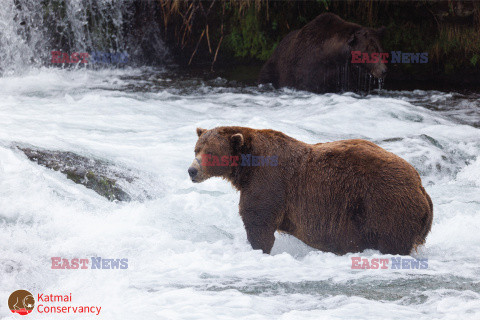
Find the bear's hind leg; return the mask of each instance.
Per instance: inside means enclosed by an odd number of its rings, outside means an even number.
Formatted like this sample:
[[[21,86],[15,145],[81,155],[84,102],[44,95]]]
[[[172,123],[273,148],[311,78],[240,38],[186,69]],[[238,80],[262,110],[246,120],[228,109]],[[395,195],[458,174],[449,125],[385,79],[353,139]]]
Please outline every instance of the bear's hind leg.
[[[392,254],[405,255],[409,255],[411,251],[413,246],[412,241],[407,241],[404,239],[394,239],[388,235],[384,235],[379,237],[378,241],[377,248],[382,254]]]
[[[271,58],[262,68],[259,75],[258,79],[258,83],[261,84],[270,83],[276,88],[280,87],[279,86],[278,79],[278,75],[276,71],[276,64],[270,60],[272,60]]]

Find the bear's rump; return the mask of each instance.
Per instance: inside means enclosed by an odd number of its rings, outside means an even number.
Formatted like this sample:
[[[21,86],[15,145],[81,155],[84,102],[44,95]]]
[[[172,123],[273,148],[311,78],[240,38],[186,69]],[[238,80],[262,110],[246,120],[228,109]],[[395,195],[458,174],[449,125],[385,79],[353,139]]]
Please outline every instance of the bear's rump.
[[[304,183],[307,188],[298,187],[292,188],[293,192],[287,202],[292,204],[285,216],[288,220],[294,235],[309,245],[324,250],[340,253],[361,251],[366,248],[383,249],[396,253],[396,246],[402,247],[399,252],[404,252],[426,234],[425,229],[431,209],[425,196],[416,180],[404,175],[411,172],[397,172],[398,177],[379,176],[374,174],[370,177],[351,173],[347,175],[335,174],[335,170],[327,170],[322,173],[298,175],[298,184]]]

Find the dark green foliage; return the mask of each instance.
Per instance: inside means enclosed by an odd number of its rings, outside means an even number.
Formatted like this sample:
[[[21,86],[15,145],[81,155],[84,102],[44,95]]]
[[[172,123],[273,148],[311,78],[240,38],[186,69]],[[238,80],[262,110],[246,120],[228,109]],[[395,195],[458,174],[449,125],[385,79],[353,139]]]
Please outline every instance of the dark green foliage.
[[[232,51],[235,57],[246,58],[253,58],[264,61],[269,58],[276,46],[277,42],[271,39],[267,39],[265,32],[261,23],[260,18],[252,6],[243,17],[239,19],[239,23],[232,26],[231,33],[226,38],[226,47]],[[273,31],[277,24],[275,20],[271,25]]]
[[[233,12],[226,19],[226,26],[230,25],[227,44],[222,48],[222,55],[226,57],[230,56],[246,60],[253,59],[265,61],[279,42],[288,32],[301,27],[323,12],[333,12],[345,19],[366,26],[376,28],[386,25],[387,29],[382,43],[385,51],[420,52],[428,52],[429,64],[398,64],[393,68],[407,74],[450,74],[461,71],[480,72],[480,3],[472,2],[463,2],[463,6],[444,1],[334,1],[318,0],[314,1],[261,1],[260,6],[251,4],[248,10],[239,4],[240,0],[229,6]]]

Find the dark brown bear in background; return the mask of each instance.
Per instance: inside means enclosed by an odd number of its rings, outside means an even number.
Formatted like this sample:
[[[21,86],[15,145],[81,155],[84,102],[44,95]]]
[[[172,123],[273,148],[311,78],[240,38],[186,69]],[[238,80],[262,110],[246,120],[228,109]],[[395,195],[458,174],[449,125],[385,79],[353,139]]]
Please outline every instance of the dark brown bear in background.
[[[345,21],[333,13],[325,13],[320,15],[300,29],[290,32],[280,43],[270,58],[261,69],[258,80],[259,83],[272,83],[274,87],[290,87],[319,93],[345,91],[357,91],[364,82],[365,75],[369,73],[375,77],[383,79],[387,70],[386,65],[380,61],[376,63],[367,63],[351,64],[351,51],[360,51],[364,53],[379,53],[383,52],[380,41],[384,28],[376,30]]]
[[[240,213],[246,229],[248,239],[254,249],[260,249],[269,254],[274,243],[274,232],[278,230],[291,234],[314,248],[339,254],[361,251],[368,248],[377,249],[384,253],[408,255],[413,248],[423,243],[431,227],[433,215],[432,202],[422,186],[421,180],[416,170],[406,161],[370,142],[363,140],[347,140],[310,145],[294,139],[280,132],[271,130],[258,130],[242,127],[220,127],[209,130],[197,128],[198,140],[195,147],[195,159],[188,171],[193,182],[201,182],[211,177],[221,177],[231,182],[240,192]],[[249,155],[266,157],[279,156],[275,166],[268,165],[262,166],[228,165],[208,166],[201,162],[205,155],[218,159]]]

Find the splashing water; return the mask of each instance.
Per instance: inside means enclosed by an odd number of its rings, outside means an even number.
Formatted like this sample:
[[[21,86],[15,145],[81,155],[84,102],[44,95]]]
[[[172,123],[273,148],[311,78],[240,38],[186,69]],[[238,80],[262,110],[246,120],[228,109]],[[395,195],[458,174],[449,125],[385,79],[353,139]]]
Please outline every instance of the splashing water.
[[[31,67],[51,66],[51,51],[60,50],[67,53],[100,51],[105,52],[127,52],[133,61],[141,63],[144,59],[161,64],[167,60],[167,50],[159,36],[160,30],[158,23],[152,22],[141,24],[135,24],[133,19],[135,15],[141,19],[149,10],[149,1],[144,1],[137,3],[131,1],[85,0],[66,1],[62,0],[48,0],[44,1],[32,0],[0,0],[1,9],[0,14],[0,67],[0,74],[9,75],[28,71]],[[75,67],[86,66],[77,63]]]

